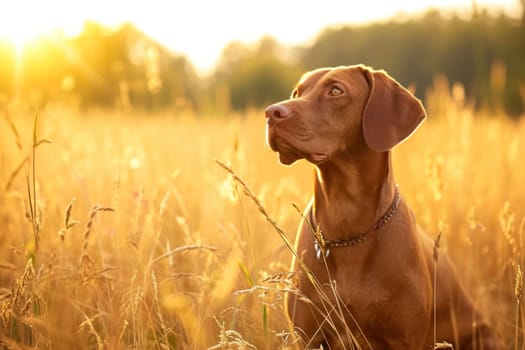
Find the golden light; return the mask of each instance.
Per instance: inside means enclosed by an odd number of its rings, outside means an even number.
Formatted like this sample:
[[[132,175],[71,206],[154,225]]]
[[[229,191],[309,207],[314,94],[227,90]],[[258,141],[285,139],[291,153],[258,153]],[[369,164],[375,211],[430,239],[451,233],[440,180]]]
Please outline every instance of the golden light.
[[[357,8],[352,1],[338,0],[331,1],[331,6],[320,6],[315,3],[310,4],[296,0],[288,1],[272,0],[249,2],[238,0],[184,2],[175,4],[169,1],[159,0],[137,1],[109,0],[6,0],[0,12],[0,38],[9,39],[19,51],[27,43],[58,29],[71,38],[82,31],[84,20],[91,20],[113,27],[125,22],[132,22],[148,35],[174,51],[186,54],[198,68],[210,70],[220,56],[225,45],[234,40],[253,42],[265,35],[270,35],[286,45],[296,45],[313,39],[324,27],[350,23],[364,23],[392,18],[410,17],[422,13],[430,8],[451,9],[468,16],[474,7],[491,9],[495,15],[500,11],[518,18],[522,11],[519,0],[406,0],[395,2],[384,0],[372,0],[362,3]]]
[[[30,26],[26,25],[15,16],[11,17],[12,16],[6,17],[0,23],[0,36],[4,39],[6,39],[16,46],[17,51],[20,51],[22,47],[26,44],[32,39],[38,36],[39,32],[34,26]]]
[[[27,1],[13,1],[3,7],[0,13],[0,38],[10,41],[15,47],[18,53],[22,50],[24,46],[33,41],[50,33],[55,30],[59,30],[69,36],[77,35],[81,31],[83,23],[76,18],[67,17],[60,13],[60,4],[67,1],[54,2],[52,7],[47,2]]]

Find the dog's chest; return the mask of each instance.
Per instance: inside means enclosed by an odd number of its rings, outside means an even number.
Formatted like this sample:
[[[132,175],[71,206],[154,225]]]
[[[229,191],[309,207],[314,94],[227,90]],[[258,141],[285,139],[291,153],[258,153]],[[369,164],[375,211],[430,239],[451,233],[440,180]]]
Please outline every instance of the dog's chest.
[[[333,249],[330,254],[325,260],[323,257],[318,258],[313,246],[313,241],[308,243],[313,247],[308,247],[304,260],[310,269],[312,273],[328,295],[333,295],[334,291],[344,303],[357,307],[361,304],[365,309],[376,305],[380,306],[391,298],[391,292],[389,288],[385,288],[385,283],[392,278],[389,272],[391,270],[380,264],[381,258],[377,252],[372,252],[370,245],[366,242],[361,246],[357,247],[348,247]],[[307,276],[303,275],[304,283],[306,283]]]

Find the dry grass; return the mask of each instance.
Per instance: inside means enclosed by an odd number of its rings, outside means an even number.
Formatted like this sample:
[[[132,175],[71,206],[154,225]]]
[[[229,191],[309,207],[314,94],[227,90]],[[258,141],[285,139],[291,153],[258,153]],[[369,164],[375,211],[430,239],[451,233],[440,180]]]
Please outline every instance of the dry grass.
[[[49,107],[40,113],[38,132],[34,132],[32,115],[12,112],[0,114],[0,348],[15,349],[208,349],[295,349],[283,309],[283,293],[290,290],[289,263],[293,254],[282,239],[293,241],[300,215],[292,204],[303,207],[310,197],[313,172],[306,162],[285,168],[277,164],[276,157],[264,144],[264,118],[260,111],[227,118],[217,118],[164,115],[147,116],[100,112],[82,113]],[[463,279],[478,303],[512,349],[525,349],[522,271],[525,265],[525,188],[523,184],[525,144],[525,121],[512,122],[504,116],[475,115],[470,108],[459,108],[450,101],[442,101],[441,108],[410,140],[394,151],[394,167],[401,191],[412,206],[422,227],[435,238],[442,232],[440,246],[452,256]],[[258,200],[259,209],[229,173],[213,160],[218,159],[229,165]],[[277,224],[282,230],[282,238],[275,229]]]

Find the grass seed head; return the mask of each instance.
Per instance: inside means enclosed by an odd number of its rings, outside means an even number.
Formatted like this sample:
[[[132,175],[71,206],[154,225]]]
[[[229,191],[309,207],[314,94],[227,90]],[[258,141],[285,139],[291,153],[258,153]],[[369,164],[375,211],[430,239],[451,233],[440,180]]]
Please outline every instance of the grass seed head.
[[[518,263],[517,267],[515,281],[515,285],[514,292],[518,305],[520,302],[522,297],[523,287],[523,282],[524,284],[523,277],[523,272],[520,265]]]

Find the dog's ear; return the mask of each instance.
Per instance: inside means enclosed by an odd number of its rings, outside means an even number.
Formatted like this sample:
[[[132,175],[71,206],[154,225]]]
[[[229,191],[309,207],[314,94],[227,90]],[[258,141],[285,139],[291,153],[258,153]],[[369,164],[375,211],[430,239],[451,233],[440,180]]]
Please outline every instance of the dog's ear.
[[[427,116],[421,102],[392,78],[383,71],[374,71],[365,67],[361,67],[368,81],[370,88],[370,93],[364,108],[362,118],[362,127],[365,141],[372,150],[379,152],[386,152],[409,137]]]

